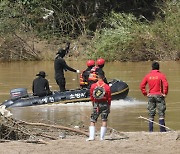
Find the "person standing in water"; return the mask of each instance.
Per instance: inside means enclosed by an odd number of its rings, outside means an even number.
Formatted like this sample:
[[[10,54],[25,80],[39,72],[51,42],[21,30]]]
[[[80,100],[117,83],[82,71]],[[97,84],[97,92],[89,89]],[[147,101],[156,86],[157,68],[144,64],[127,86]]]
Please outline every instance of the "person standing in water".
[[[152,65],[152,69],[143,79],[140,85],[140,88],[143,95],[148,97],[148,106],[147,108],[149,112],[149,132],[153,132],[153,125],[154,117],[156,113],[156,108],[157,108],[159,116],[160,132],[166,132],[165,126],[165,113],[166,107],[165,98],[168,93],[168,82],[165,75],[159,71],[159,63],[157,62],[153,62]],[[146,86],[148,84],[149,89],[148,93],[146,90]]]

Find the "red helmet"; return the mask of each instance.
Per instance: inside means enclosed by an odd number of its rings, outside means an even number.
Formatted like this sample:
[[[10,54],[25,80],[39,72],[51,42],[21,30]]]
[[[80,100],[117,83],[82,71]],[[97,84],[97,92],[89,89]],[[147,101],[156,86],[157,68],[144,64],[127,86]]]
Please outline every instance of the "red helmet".
[[[103,58],[99,58],[96,63],[97,63],[98,67],[100,65],[104,65],[105,64],[105,60]]]
[[[95,61],[93,60],[88,60],[86,64],[87,64],[88,67],[94,66],[95,65]]]

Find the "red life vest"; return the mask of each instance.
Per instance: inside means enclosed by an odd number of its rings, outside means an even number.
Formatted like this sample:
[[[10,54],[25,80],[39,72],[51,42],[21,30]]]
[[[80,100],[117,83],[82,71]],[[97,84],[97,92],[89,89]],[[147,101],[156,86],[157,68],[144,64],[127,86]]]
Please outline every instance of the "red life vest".
[[[97,70],[99,67],[95,66],[91,69],[88,80],[90,81],[97,82],[98,81]]]
[[[80,86],[84,86],[88,84],[88,83],[84,81],[83,76],[84,70],[80,75]]]

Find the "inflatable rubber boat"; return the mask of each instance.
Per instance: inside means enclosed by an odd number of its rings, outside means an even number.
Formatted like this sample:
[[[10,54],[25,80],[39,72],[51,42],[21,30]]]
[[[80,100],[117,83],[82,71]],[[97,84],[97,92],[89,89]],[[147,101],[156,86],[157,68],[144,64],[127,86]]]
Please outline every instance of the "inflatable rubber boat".
[[[89,89],[79,89],[64,91],[66,92],[53,91],[52,95],[45,96],[41,97],[30,95],[27,93],[27,89],[23,88],[15,88],[17,89],[12,89],[10,92],[11,98],[8,100],[4,101],[1,105],[5,105],[6,108],[13,107],[22,107],[39,105],[57,103],[66,103],[85,102],[90,101]],[[115,79],[110,82],[109,81],[110,88],[111,86],[112,100],[117,100],[126,98],[127,94],[128,96],[129,89],[128,85],[123,81]]]

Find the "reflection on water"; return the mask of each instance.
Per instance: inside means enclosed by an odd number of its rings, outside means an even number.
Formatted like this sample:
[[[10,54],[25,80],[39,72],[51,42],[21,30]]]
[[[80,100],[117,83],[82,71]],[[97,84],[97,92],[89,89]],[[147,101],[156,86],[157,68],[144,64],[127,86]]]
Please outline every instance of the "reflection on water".
[[[108,122],[108,126],[121,131],[147,131],[147,121],[138,118],[140,115],[146,117],[147,117],[147,111],[146,107],[147,103],[147,98],[142,95],[139,88],[140,83],[145,74],[149,72],[151,68],[151,62],[129,63],[124,63],[115,62],[111,63],[106,63],[104,70],[105,70],[106,74],[108,80],[115,78],[123,80],[128,83],[130,89],[129,94],[127,99],[123,100],[112,101],[111,113],[109,115]],[[83,122],[87,127],[89,124],[89,118],[91,113],[92,107],[91,102],[80,103],[70,104],[47,105],[30,107],[16,108],[12,108],[11,110],[15,118],[28,121],[35,122],[42,122],[51,124],[78,125]],[[1,63],[0,68],[0,101],[3,102],[4,100],[9,98],[9,93],[10,89],[22,87],[27,88],[29,93],[31,93],[31,88],[32,82],[35,77],[35,74],[41,70],[44,70],[48,74],[47,79],[49,80],[52,90],[57,90],[58,88],[55,82],[54,77],[53,62],[16,62],[12,63]],[[179,99],[180,85],[180,62],[160,62],[160,70],[165,73],[169,82],[170,88],[169,94],[166,99],[167,104],[166,117],[166,125],[170,128],[175,130],[180,129],[180,103]],[[67,89],[73,89],[79,87],[79,83],[77,74],[72,72],[66,72]],[[71,66],[78,69],[83,70],[85,69],[85,62],[80,62],[75,61],[71,62],[67,62]],[[97,124],[99,128],[101,124],[100,117]],[[154,130],[159,131],[158,125]],[[157,116],[155,120],[157,121]]]
[[[47,105],[30,107],[16,108],[12,108],[11,110],[14,116],[18,119],[25,120],[33,122],[43,122],[53,124],[63,124],[67,125],[71,124],[75,126],[76,124],[83,122],[87,127],[89,124],[90,116],[92,108],[92,103],[90,102],[82,102],[80,103],[61,104]],[[143,102],[131,99],[132,98],[128,98],[124,100],[120,100],[112,101],[111,110],[108,123],[109,123],[109,127],[111,127],[118,130],[129,130],[133,129],[131,128],[133,124],[135,125],[136,119],[141,115],[137,114],[136,118],[135,116],[134,122],[130,119],[131,123],[133,123],[129,126],[127,126],[126,121],[128,117],[129,113],[134,114],[137,109],[138,109],[137,106],[146,104]],[[97,126],[101,126],[101,122],[100,117],[97,124]],[[139,126],[136,127],[139,128]]]

